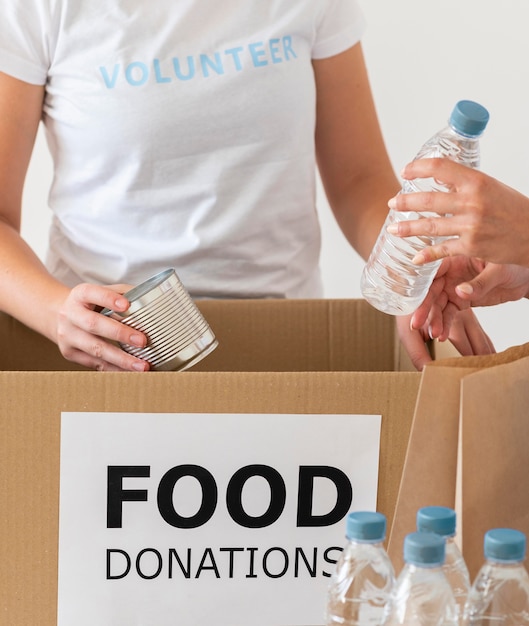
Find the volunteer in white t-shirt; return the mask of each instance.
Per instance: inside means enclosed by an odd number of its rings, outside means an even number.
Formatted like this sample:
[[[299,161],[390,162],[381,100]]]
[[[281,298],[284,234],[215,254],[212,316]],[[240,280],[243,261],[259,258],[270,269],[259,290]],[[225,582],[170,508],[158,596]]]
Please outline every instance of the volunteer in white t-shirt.
[[[355,0],[268,0],[261,2],[187,0],[184,4],[160,0],[154,4],[121,0],[3,0],[0,46],[0,308],[56,342],[67,359],[101,370],[146,370],[149,365],[117,348],[109,339],[142,346],[145,336],[95,312],[99,306],[125,311],[128,303],[118,292],[172,266],[193,297],[322,297],[319,268],[320,232],[315,205],[315,172],[317,164],[334,214],[348,240],[363,257],[367,257],[387,211],[387,201],[399,188],[385,149],[373,105],[360,44],[365,22]],[[45,268],[19,236],[23,182],[41,118],[55,169],[49,199],[53,217]],[[418,364],[430,358],[418,333],[405,338]]]

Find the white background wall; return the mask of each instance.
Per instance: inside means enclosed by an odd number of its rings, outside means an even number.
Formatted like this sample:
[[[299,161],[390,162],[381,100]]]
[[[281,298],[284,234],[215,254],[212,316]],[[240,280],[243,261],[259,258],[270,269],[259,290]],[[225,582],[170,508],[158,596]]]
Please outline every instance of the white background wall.
[[[529,158],[525,148],[529,145],[529,39],[527,32],[529,21],[529,2],[525,0],[366,0],[360,0],[368,22],[368,27],[363,44],[380,121],[389,153],[396,171],[412,158],[424,141],[445,124],[455,102],[460,99],[474,99],[488,108],[492,118],[482,142],[482,170],[529,195]],[[327,298],[360,298],[359,279],[363,262],[350,248],[335,224],[321,191],[320,203],[323,238],[322,266]],[[28,176],[24,203],[23,236],[44,257],[49,216],[46,200],[51,173],[51,166],[43,138],[40,134]],[[523,301],[478,310],[478,315],[498,350],[529,341],[529,324],[524,323],[529,314],[529,301]]]

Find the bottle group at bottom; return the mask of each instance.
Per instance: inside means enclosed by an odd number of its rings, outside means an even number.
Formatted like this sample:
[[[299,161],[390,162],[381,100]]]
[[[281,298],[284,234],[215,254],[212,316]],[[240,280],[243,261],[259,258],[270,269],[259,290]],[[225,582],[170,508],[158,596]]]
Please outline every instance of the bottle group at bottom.
[[[333,572],[328,588],[325,626],[529,626],[529,575],[524,565],[526,550],[526,535],[518,530],[503,528],[490,529],[484,536],[484,562],[472,585],[465,562],[455,540],[456,515],[454,510],[446,507],[431,506],[421,508],[417,513],[417,530],[406,535],[403,547],[404,565],[397,577],[384,545],[386,525],[386,516],[376,512],[352,512],[346,518],[346,544]]]

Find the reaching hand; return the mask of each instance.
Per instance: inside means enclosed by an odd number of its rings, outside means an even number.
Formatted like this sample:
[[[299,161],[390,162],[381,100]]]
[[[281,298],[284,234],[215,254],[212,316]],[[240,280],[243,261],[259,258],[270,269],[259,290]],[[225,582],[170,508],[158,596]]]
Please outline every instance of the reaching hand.
[[[474,314],[471,308],[455,312],[450,321],[450,326],[447,330],[446,337],[462,356],[494,354],[495,350],[494,345]],[[421,371],[432,359],[427,343],[429,339],[437,338],[431,331],[427,314],[423,317],[427,320],[421,325],[414,322],[415,314],[411,316],[397,316],[397,326],[401,341],[416,369]]]
[[[456,315],[472,306],[490,306],[527,297],[529,293],[529,268],[515,265],[499,265],[465,257],[452,257],[443,261],[427,296],[421,305],[412,316],[411,325],[414,329],[427,328],[430,336],[444,341],[449,337]]]
[[[122,295],[129,287],[124,285],[100,286],[89,284],[80,284],[72,289],[60,309],[57,320],[57,341],[60,351],[66,359],[99,371],[145,371],[149,369],[148,363],[127,353],[113,342],[119,342],[140,347],[145,346],[147,341],[144,334],[98,312],[105,307],[121,312],[126,311],[129,306],[127,299]]]

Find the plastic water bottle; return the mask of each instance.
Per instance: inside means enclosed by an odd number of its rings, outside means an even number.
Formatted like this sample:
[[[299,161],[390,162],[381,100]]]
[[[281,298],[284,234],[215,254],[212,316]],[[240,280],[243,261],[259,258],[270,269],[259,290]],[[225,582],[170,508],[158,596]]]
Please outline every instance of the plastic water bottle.
[[[438,534],[427,532],[415,532],[406,536],[404,543],[404,558],[405,564],[397,579],[393,590],[387,603],[382,624],[386,626],[404,625],[408,626],[457,626],[457,609],[454,595],[442,567],[445,557],[445,539]]]
[[[445,558],[443,569],[454,594],[458,611],[458,617],[462,615],[465,604],[471,584],[468,569],[460,550],[455,540],[456,536],[456,512],[451,508],[439,506],[422,507],[417,513],[417,530],[437,533],[445,538]]]
[[[361,511],[349,513],[346,520],[346,534],[347,542],[337,563],[329,584],[327,599],[326,626],[372,626],[381,624],[384,608],[395,580],[394,569],[383,544],[386,531],[386,516],[377,512]]]
[[[529,576],[523,564],[526,547],[526,537],[522,532],[512,529],[490,529],[484,536],[484,551],[485,561],[478,574],[469,593],[463,616],[462,623],[466,626],[484,626],[488,624],[503,626],[529,626]]]
[[[390,210],[370,256],[364,268],[361,280],[361,290],[364,297],[372,306],[386,313],[396,315],[404,315],[413,313],[423,301],[442,261],[434,261],[420,266],[413,264],[412,260],[416,254],[426,247],[440,242],[445,238],[423,237],[397,237],[387,232],[387,227],[396,222],[424,217],[439,217],[435,212],[406,212]],[[449,120],[449,125],[425,143],[415,159],[443,157],[448,158],[473,168],[479,167],[480,157],[480,136],[486,127],[489,117],[487,110],[482,106],[472,101],[462,100],[455,105]],[[409,193],[421,191],[447,191],[443,185],[433,179],[416,179],[404,181],[401,193]]]

